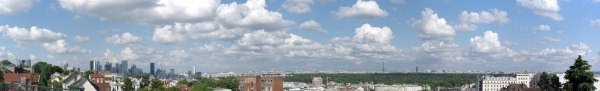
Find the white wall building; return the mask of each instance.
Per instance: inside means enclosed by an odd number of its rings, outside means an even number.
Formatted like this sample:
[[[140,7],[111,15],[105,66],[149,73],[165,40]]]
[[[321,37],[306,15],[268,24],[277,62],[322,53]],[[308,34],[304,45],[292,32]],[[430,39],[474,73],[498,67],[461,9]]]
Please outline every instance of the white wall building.
[[[420,91],[425,89],[429,89],[428,87],[413,85],[392,85],[390,86],[375,86],[374,89],[376,91]]]
[[[528,86],[526,87],[530,87],[536,85],[534,80],[536,76],[532,73],[528,73],[524,74],[516,74],[512,76],[504,77],[500,77],[484,76],[477,81],[480,86],[482,86],[476,89],[480,89],[482,91],[499,91],[501,88],[506,87],[510,84],[524,84]]]

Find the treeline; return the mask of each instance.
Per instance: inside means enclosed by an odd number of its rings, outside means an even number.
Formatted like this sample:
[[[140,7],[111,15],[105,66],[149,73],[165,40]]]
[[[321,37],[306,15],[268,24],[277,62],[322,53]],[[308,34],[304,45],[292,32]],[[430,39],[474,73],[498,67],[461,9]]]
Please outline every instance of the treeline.
[[[311,75],[318,76],[323,78],[323,84],[327,83],[326,82],[326,77],[329,77],[329,82],[333,81],[337,83],[353,83],[368,82],[372,82],[376,84],[385,84],[389,85],[396,84],[413,84],[428,85],[434,88],[437,87],[458,87],[463,85],[470,84],[474,83],[477,76],[484,76],[480,74],[424,74],[413,73],[411,74],[290,74],[284,78],[284,82],[298,82],[311,83]]]

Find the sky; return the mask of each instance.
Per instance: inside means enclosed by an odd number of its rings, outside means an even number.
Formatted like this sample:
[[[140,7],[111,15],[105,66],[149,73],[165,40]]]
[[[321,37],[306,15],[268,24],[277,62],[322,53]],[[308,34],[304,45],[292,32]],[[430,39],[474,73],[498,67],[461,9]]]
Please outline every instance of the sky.
[[[592,65],[592,70],[599,71],[597,67],[600,53],[599,37],[594,35],[600,34],[600,0],[509,0],[487,1],[459,0],[0,0],[0,59],[30,59],[34,62],[45,62],[59,65],[67,63],[72,66],[87,70],[90,60],[115,63],[125,60],[148,72],[150,63],[156,63],[166,69],[174,69],[178,72],[190,71],[194,65],[199,72],[222,72],[227,70],[237,72],[276,70],[283,71],[308,70],[381,71],[385,61],[385,71],[414,71],[417,66],[421,69],[463,71],[476,70],[501,71],[565,71],[574,61],[580,55]]]

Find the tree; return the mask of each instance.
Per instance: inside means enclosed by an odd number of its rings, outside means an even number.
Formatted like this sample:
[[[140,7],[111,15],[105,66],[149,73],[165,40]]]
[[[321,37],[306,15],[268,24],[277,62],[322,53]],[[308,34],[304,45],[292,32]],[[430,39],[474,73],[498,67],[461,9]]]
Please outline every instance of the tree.
[[[150,87],[152,90],[156,90],[162,88],[163,82],[159,80],[152,80],[150,86]]]
[[[4,70],[0,70],[0,82],[4,82],[3,74],[4,76]]]
[[[123,91],[133,91],[134,90],[131,79],[129,77],[125,76],[123,79],[123,83],[122,87],[121,87]]]
[[[85,77],[89,79],[89,75],[91,74],[95,74],[94,73],[92,70],[88,70],[84,72],[85,76]]]
[[[52,81],[52,87],[55,88],[62,88],[62,83],[58,81]]]
[[[550,87],[548,86],[550,85],[549,82],[550,84],[547,73],[545,72],[544,72],[540,75],[539,82],[538,80],[537,84],[541,90],[549,90]]]
[[[64,70],[62,73],[63,76],[69,75],[71,73],[67,70]]]
[[[557,75],[555,75],[551,78],[550,82],[551,88],[556,91],[559,91],[561,86],[563,85],[560,83],[559,78]]]
[[[1,65],[13,65],[10,61],[5,59],[6,60],[1,61],[0,64]]]
[[[564,89],[572,91],[592,91],[596,89],[596,88],[593,84],[598,81],[598,80],[593,77],[593,72],[590,71],[591,65],[590,65],[587,63],[588,61],[580,59],[582,58],[580,54],[579,56],[575,61],[575,62],[572,67],[571,65],[569,68],[571,68],[565,72],[567,74],[563,77],[566,79],[567,79],[567,83],[564,84]]]
[[[187,85],[189,82],[186,80],[181,80],[177,82],[177,85]]]
[[[199,83],[195,85],[194,85],[193,89],[190,91],[213,91],[213,89],[207,84],[209,83]]]
[[[222,79],[217,81],[217,86],[221,86],[219,87],[230,89],[235,90],[237,89],[239,85],[239,81],[235,78],[237,77],[231,76],[227,76],[229,77],[226,77]]]
[[[32,67],[32,68],[34,71],[33,72],[34,74],[38,74],[42,73],[43,70],[40,70],[44,68],[42,67],[50,66],[45,62],[39,62],[35,63]]]
[[[182,91],[182,90],[175,86],[174,87],[170,87],[165,89],[164,91]]]

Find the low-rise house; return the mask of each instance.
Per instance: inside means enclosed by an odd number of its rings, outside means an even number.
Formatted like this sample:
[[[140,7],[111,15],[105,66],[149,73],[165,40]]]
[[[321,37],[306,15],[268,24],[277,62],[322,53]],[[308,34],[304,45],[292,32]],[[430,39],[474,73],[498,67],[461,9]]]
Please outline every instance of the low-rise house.
[[[4,78],[4,82],[7,83],[24,83],[28,85],[38,85],[39,79],[39,75],[35,75],[28,73],[13,73],[11,74],[4,74],[3,76]]]

